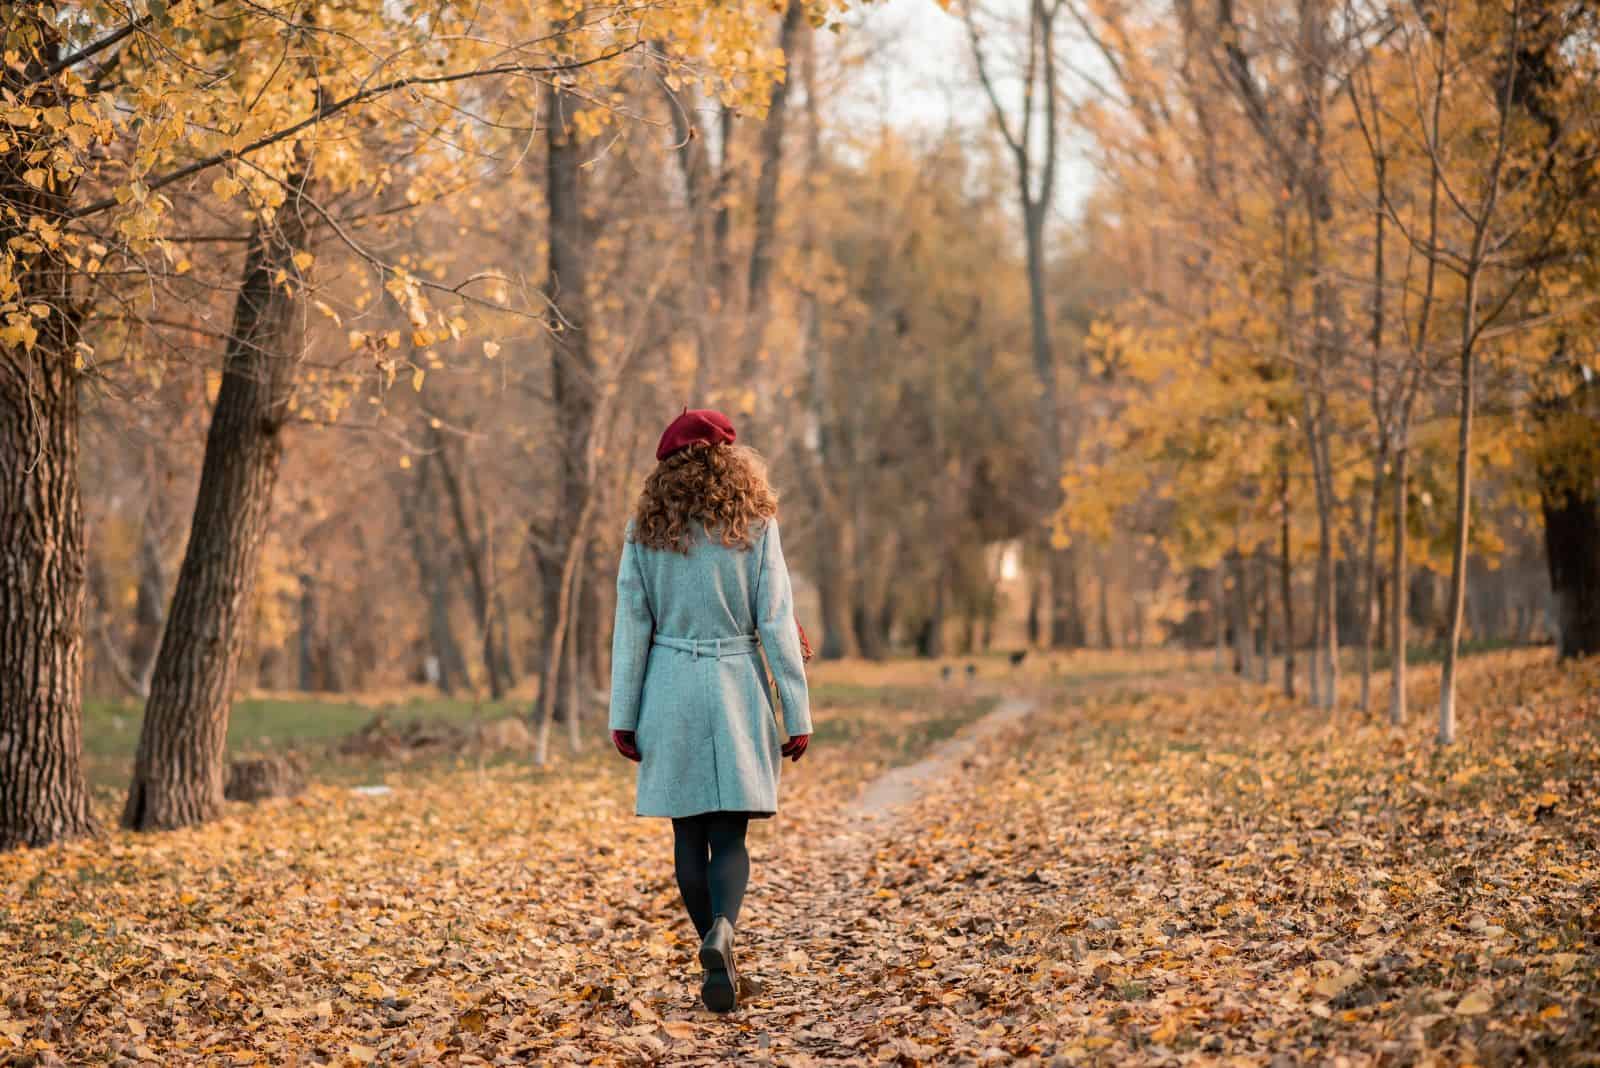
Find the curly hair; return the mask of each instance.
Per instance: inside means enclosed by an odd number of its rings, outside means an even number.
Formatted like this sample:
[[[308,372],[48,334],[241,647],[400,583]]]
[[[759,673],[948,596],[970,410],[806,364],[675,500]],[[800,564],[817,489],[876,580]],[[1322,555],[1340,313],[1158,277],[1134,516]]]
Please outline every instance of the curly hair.
[[[778,497],[768,482],[765,463],[755,451],[746,447],[726,444],[694,444],[662,460],[647,478],[635,512],[633,538],[637,543],[650,548],[688,553],[695,533],[694,521],[698,521],[726,547],[747,550],[752,547],[751,527],[777,515]]]

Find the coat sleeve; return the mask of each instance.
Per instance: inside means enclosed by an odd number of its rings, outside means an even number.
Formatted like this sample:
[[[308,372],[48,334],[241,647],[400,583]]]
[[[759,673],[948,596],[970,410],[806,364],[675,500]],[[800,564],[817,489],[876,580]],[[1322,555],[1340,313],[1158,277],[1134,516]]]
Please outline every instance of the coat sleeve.
[[[777,521],[769,521],[762,536],[761,555],[755,593],[755,616],[760,639],[782,703],[785,734],[792,736],[812,733],[808,691],[794,606],[790,577],[782,551]]]
[[[648,602],[635,544],[630,537],[625,539],[618,573],[611,670],[611,686],[608,730],[636,730],[646,667],[654,630],[654,619]]]

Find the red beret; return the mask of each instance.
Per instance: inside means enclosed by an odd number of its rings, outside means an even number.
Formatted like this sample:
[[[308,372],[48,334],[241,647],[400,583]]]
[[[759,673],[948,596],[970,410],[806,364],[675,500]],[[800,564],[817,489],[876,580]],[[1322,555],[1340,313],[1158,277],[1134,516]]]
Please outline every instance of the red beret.
[[[734,443],[736,439],[736,432],[730,420],[719,411],[707,409],[685,409],[683,413],[672,421],[663,433],[656,451],[658,462],[692,444]]]

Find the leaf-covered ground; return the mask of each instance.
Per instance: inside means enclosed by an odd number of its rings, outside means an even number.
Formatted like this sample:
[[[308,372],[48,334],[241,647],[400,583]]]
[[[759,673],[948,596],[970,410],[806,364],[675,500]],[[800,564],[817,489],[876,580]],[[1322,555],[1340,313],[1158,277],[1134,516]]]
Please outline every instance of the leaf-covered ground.
[[[215,827],[157,836],[120,835],[0,858],[0,1063],[709,1063],[1414,1064],[1597,1063],[1600,1024],[1600,665],[1557,672],[1539,652],[1478,657],[1467,664],[1463,742],[1444,754],[1429,741],[1430,675],[1418,673],[1416,726],[1404,730],[1310,713],[1257,688],[1144,669],[1173,664],[1088,658],[1016,675],[988,661],[974,686],[940,684],[925,664],[872,669],[835,684],[815,751],[785,773],[785,813],[752,835],[756,872],[741,934],[746,970],[761,986],[730,1019],[697,1009],[688,923],[680,917],[664,824],[632,818],[626,771],[597,754],[537,776],[515,766],[398,777],[385,797],[321,787],[294,801],[235,807]],[[890,764],[905,762],[1006,695],[1034,708],[941,765],[920,800],[888,814],[862,810],[861,791]]]

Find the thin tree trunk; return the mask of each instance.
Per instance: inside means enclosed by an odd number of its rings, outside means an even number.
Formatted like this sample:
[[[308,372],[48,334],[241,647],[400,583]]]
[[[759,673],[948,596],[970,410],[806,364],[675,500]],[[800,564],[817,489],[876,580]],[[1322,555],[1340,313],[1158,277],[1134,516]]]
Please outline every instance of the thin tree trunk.
[[[1463,340],[1460,361],[1461,376],[1458,433],[1455,528],[1444,663],[1442,668],[1438,736],[1440,745],[1452,744],[1456,737],[1455,683],[1465,600],[1471,490],[1471,445],[1475,399],[1475,361],[1473,348],[1478,287],[1478,271],[1469,272],[1463,317]]]
[[[545,619],[547,646],[539,698],[535,762],[542,766],[547,762],[549,733],[563,699],[571,695],[562,691],[562,678],[569,666],[565,657],[574,593],[583,547],[583,537],[599,494],[591,492],[583,503],[575,525],[574,535],[568,542],[560,573],[556,576],[554,612]],[[577,708],[568,708],[565,714],[574,720],[579,716]]]
[[[166,618],[167,592],[167,574],[163,559],[158,527],[154,519],[153,502],[146,514],[142,527],[139,555],[139,577],[136,597],[134,634],[129,649],[129,666],[135,673],[138,697],[142,700],[147,698]]]
[[[580,652],[577,636],[582,633],[584,592],[586,581],[586,570],[583,565],[584,557],[580,553],[572,579],[573,592],[569,602],[570,609],[566,627],[568,638],[565,644],[565,661],[563,673],[566,688],[563,697],[566,713],[569,750],[575,755],[582,750],[582,697],[583,683],[581,677]]]
[[[849,566],[851,540],[844,528],[843,519],[825,523],[823,537],[819,538],[817,571],[823,630],[820,654],[824,659],[836,659],[861,655],[850,618],[851,584]]]
[[[1370,712],[1371,678],[1375,641],[1377,630],[1374,625],[1375,603],[1377,596],[1378,572],[1377,552],[1378,542],[1378,516],[1382,506],[1382,487],[1387,465],[1387,443],[1386,436],[1373,463],[1373,485],[1366,518],[1366,540],[1364,554],[1364,581],[1360,614],[1362,630],[1360,702],[1359,707],[1363,714]]]
[[[1101,647],[1108,650],[1113,648],[1114,644],[1110,608],[1110,570],[1109,551],[1102,556],[1099,572],[1098,590],[1099,602],[1098,607],[1100,638]]]
[[[433,448],[430,457],[439,471],[449,504],[470,585],[473,614],[479,633],[479,655],[484,668],[492,699],[499,700],[505,695],[509,684],[500,670],[493,604],[491,548],[488,543],[487,527],[481,532],[474,532],[468,514],[465,493],[461,480],[450,461],[444,440],[436,429],[430,435]]]
[[[1284,659],[1283,682],[1285,695],[1293,700],[1296,693],[1296,638],[1294,609],[1292,595],[1291,518],[1290,483],[1287,460],[1280,471],[1279,501],[1280,505],[1280,593],[1284,619]]]
[[[1376,624],[1375,628],[1378,643],[1377,650],[1386,653],[1390,652],[1388,645],[1390,630],[1389,620],[1390,588],[1386,573],[1380,566],[1376,576]]]
[[[437,669],[435,683],[443,694],[452,695],[458,682],[470,685],[464,657],[455,635],[450,613],[450,590],[448,569],[440,559],[436,540],[429,535],[424,518],[436,515],[436,507],[428,491],[430,464],[417,464],[416,489],[412,495],[401,495],[398,503],[402,521],[408,533],[417,569],[421,594],[427,605],[429,644]]]
[[[1407,556],[1407,505],[1410,449],[1409,444],[1410,418],[1413,395],[1409,390],[1403,400],[1395,438],[1395,454],[1392,481],[1392,522],[1394,527],[1390,573],[1393,592],[1390,610],[1391,652],[1390,723],[1396,726],[1402,725],[1407,717],[1408,617],[1409,578]]]
[[[568,630],[573,577],[586,548],[586,517],[598,495],[590,474],[596,400],[593,383],[597,371],[589,341],[587,287],[590,235],[584,214],[583,152],[575,119],[582,105],[577,96],[558,90],[550,93],[546,123],[546,195],[549,235],[547,297],[551,306],[551,398],[559,460],[556,514],[547,546],[538,553],[544,597],[543,615],[547,657],[542,669],[540,704],[540,760],[548,753],[544,739],[551,719],[577,713],[566,708],[561,675],[566,662],[562,654],[566,642],[580,637]]]
[[[1025,628],[1027,641],[1030,648],[1041,646],[1043,637],[1042,620],[1042,592],[1045,580],[1041,568],[1032,568],[1029,573],[1029,596]]]
[[[1065,549],[1051,549],[1052,573],[1052,594],[1053,604],[1051,622],[1052,647],[1058,649],[1080,649],[1087,643],[1077,579],[1077,547],[1069,545]]]
[[[1312,402],[1308,399],[1308,427],[1318,519],[1318,547],[1315,607],[1315,640],[1311,661],[1310,695],[1315,706],[1327,709],[1334,708],[1338,674],[1337,582],[1334,554],[1333,492],[1330,467],[1327,462],[1326,399],[1321,397],[1312,411]]]
[[[1214,669],[1219,672],[1227,670],[1227,614],[1223,562],[1220,560],[1212,569],[1212,610],[1214,625]]]
[[[308,231],[299,196],[306,179],[294,176],[286,183],[287,197],[271,223],[258,222],[250,242],[207,443],[188,544],[151,685],[123,824],[141,830],[172,828],[208,821],[221,811],[226,732],[235,678],[248,633],[253,594],[283,449],[282,431],[300,354],[295,339],[301,272],[294,255],[307,247]]]
[[[745,345],[745,381],[765,380],[771,376],[755,376],[755,364],[766,322],[783,159],[783,146],[789,95],[789,79],[774,83],[760,138],[760,165],[755,192],[753,236],[747,283],[746,316],[748,335]],[[779,48],[787,58],[796,54],[799,37],[805,25],[806,7],[804,0],[789,0],[780,29]]]
[[[1555,439],[1542,452],[1538,470],[1547,564],[1556,605],[1558,655],[1562,660],[1600,654],[1600,472],[1593,469],[1581,440],[1600,440],[1600,421],[1594,413],[1594,398],[1600,397],[1600,390],[1587,381],[1570,396],[1545,400],[1536,413],[1541,422],[1556,427]],[[1519,637],[1525,628],[1519,624]]]
[[[1314,567],[1313,584],[1313,601],[1311,635],[1311,646],[1308,661],[1307,695],[1312,705],[1316,705],[1321,699],[1321,674],[1323,639],[1323,629],[1326,618],[1324,607],[1326,594],[1325,577],[1319,550],[1319,557]]]
[[[1234,671],[1242,678],[1252,678],[1254,674],[1254,662],[1248,600],[1248,585],[1242,554],[1233,549],[1228,556],[1229,569],[1233,575],[1231,595],[1227,599],[1234,649]]]
[[[324,688],[318,684],[317,653],[318,612],[315,576],[309,573],[302,573],[299,578],[301,591],[297,648],[298,658],[297,686],[301,692],[309,692]]]
[[[1264,686],[1270,682],[1271,663],[1273,651],[1271,595],[1271,567],[1269,555],[1263,550],[1258,550],[1256,557],[1260,573],[1260,597],[1261,639],[1257,681]]]
[[[1380,151],[1375,162],[1379,204],[1375,219],[1375,232],[1370,402],[1377,434],[1377,447],[1373,463],[1372,488],[1368,509],[1365,554],[1365,578],[1361,609],[1362,635],[1360,694],[1359,707],[1363,714],[1370,713],[1371,679],[1375,633],[1373,622],[1378,570],[1377,555],[1379,516],[1382,505],[1383,480],[1387,464],[1388,434],[1381,391],[1382,353],[1384,331],[1386,180],[1385,158]]]

